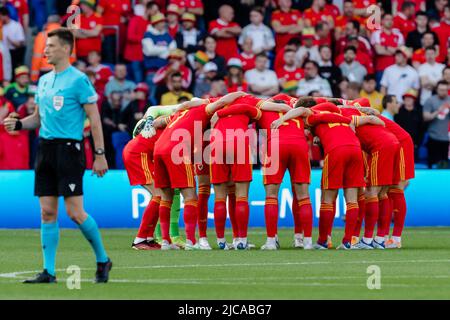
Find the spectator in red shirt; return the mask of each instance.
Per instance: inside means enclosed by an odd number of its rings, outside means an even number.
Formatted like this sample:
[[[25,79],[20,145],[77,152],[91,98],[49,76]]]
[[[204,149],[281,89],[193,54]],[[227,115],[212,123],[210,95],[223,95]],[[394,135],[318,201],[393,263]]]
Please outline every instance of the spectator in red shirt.
[[[153,79],[153,83],[158,86],[160,90],[155,94],[157,95],[162,92],[167,85],[171,75],[175,73],[180,73],[182,77],[182,88],[187,90],[190,86],[192,81],[192,71],[185,65],[186,61],[186,55],[184,51],[179,49],[175,49],[170,52],[168,59],[169,60],[168,64],[157,71]]]
[[[274,69],[276,70],[282,68],[284,64],[284,52],[289,49],[293,50],[297,52],[301,45],[301,42],[299,38],[295,37],[296,38],[291,38],[285,46],[285,47],[280,49],[276,51],[276,54],[274,64]]]
[[[372,74],[375,72],[373,63],[373,59],[363,50],[360,49],[361,45],[361,42],[359,42],[358,37],[354,36],[349,36],[347,39],[347,46],[351,46],[357,49],[356,55],[356,59],[355,60],[361,64],[366,68],[368,74]],[[344,53],[340,53],[336,58],[335,61],[336,65],[340,65],[344,60]]]
[[[360,23],[356,20],[350,20],[346,25],[344,34],[341,38],[337,40],[335,48],[336,55],[342,54],[345,48],[349,45],[348,40],[350,36],[356,37],[358,40],[358,47],[360,51],[364,52],[373,58],[373,54],[370,42],[364,37],[359,35],[360,31]]]
[[[249,90],[247,82],[245,81],[243,67],[242,62],[237,58],[232,58],[227,62],[228,73],[225,79],[225,85],[226,83],[228,93],[240,91],[247,92]]]
[[[376,73],[377,83],[380,81],[384,70],[395,63],[395,53],[398,48],[404,44],[404,39],[402,34],[398,30],[393,28],[393,18],[391,14],[384,14],[382,17],[382,29],[374,32],[371,37],[371,42],[375,49],[376,54],[375,65],[375,69]]]
[[[242,44],[242,51],[239,57],[239,58],[242,63],[242,67],[244,71],[245,72],[254,68],[255,64],[256,56],[253,51],[253,42],[252,38],[248,37],[246,38],[245,38]]]
[[[203,0],[170,0],[170,4],[173,4],[177,5],[180,9],[182,14],[183,13],[188,12],[193,14],[197,16],[202,16],[204,13],[204,7],[202,1]]]
[[[414,17],[415,13],[415,5],[413,2],[409,1],[405,1],[402,5],[401,10],[394,18],[394,28],[396,28],[400,30],[404,38],[406,38],[408,33],[416,29],[416,25]]]
[[[276,70],[276,72],[280,86],[283,87],[284,84],[289,81],[300,81],[304,76],[304,70],[296,66],[296,59],[295,61],[296,52],[290,49],[289,50],[285,50],[284,55],[284,66],[281,68]]]
[[[305,10],[303,17],[305,22],[305,26],[312,27],[316,26],[316,25],[320,20],[329,24],[330,28],[334,28],[334,16],[335,12],[330,12],[330,7],[326,7],[326,3],[325,0],[314,0],[310,9]]]
[[[103,94],[106,84],[110,78],[113,74],[111,70],[108,66],[101,64],[102,56],[96,51],[91,51],[89,54],[87,59],[89,64],[88,70],[95,72],[95,88],[98,94]]]
[[[447,4],[444,9],[444,15],[439,26],[433,29],[434,32],[438,35],[440,47],[438,59],[438,61],[444,61],[446,56],[447,51],[446,51],[449,46],[450,30],[450,4]]]
[[[130,61],[130,67],[132,79],[137,83],[141,83],[144,79],[143,70],[143,57],[142,40],[146,31],[148,23],[147,17],[149,16],[150,12],[149,5],[145,8],[142,6],[134,6],[134,16],[130,20],[128,25],[125,49],[124,56],[125,60]]]
[[[175,39],[176,34],[179,30],[179,21],[181,9],[178,6],[174,4],[170,4],[167,8],[166,16],[167,18],[167,24],[168,32],[171,37]]]
[[[102,17],[103,21],[103,28],[102,55],[105,62],[114,64],[117,60],[115,47],[116,49],[116,41],[119,34],[119,30],[121,22],[121,17],[123,9],[122,6],[122,0],[98,0],[97,7],[97,13]]]
[[[274,11],[272,14],[271,24],[273,29],[275,33],[276,47],[276,51],[280,50],[287,44],[290,39],[294,37],[302,31],[303,27],[303,23],[302,16],[301,12],[292,8],[292,0],[278,0],[279,10]]]
[[[331,30],[327,22],[324,22],[320,21],[316,24],[315,29],[315,34],[316,32],[315,40],[315,44],[319,46],[323,45],[327,45],[331,46],[332,45],[332,41]]]
[[[339,15],[335,20],[335,39],[337,40],[344,36],[345,34],[345,29],[348,22],[355,19],[355,9],[354,5],[353,0],[345,0],[343,6],[343,15]]]
[[[210,22],[209,27],[209,33],[217,38],[217,48],[216,50],[217,54],[223,56],[227,62],[230,58],[238,56],[238,51],[237,38],[242,30],[240,26],[235,22],[233,22],[234,16],[234,10],[231,6],[227,5],[222,5],[219,9],[219,18],[216,20]]]
[[[81,0],[80,3],[81,11],[82,13],[80,17],[80,29],[73,29],[76,40],[77,55],[78,59],[87,59],[89,52],[94,51],[101,52],[101,35],[103,22],[102,17],[95,13],[94,9],[95,7],[95,0]]]
[[[11,112],[17,118],[18,114],[14,112],[14,107],[3,95],[3,89],[1,89],[0,94],[0,170],[18,170],[29,169],[29,150],[28,133],[24,131],[7,132],[4,127],[3,122],[6,117],[11,116]]]

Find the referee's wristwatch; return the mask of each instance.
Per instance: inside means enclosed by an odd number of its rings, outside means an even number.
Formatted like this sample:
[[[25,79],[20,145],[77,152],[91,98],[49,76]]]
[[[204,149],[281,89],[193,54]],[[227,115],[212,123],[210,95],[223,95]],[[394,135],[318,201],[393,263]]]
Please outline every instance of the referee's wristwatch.
[[[101,148],[97,148],[94,153],[96,154],[94,155],[105,155],[105,150]]]

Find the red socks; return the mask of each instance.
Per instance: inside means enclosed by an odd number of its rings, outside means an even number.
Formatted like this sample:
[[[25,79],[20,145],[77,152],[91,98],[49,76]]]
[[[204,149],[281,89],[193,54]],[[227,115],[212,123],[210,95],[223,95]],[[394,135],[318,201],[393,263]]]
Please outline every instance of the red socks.
[[[228,188],[228,211],[232,228],[233,238],[239,238],[238,233],[239,235],[238,228],[238,224],[235,213],[236,204],[235,187],[234,185]]]
[[[388,197],[389,196],[385,195],[379,199],[379,213],[377,231],[377,236],[380,237],[384,237],[384,236],[389,234],[390,225],[392,217],[390,206],[390,202]]]
[[[198,216],[198,201],[196,198],[195,200],[191,200],[185,201],[184,210],[184,219],[185,227],[186,239],[191,241],[193,245],[194,244],[196,243],[196,239],[195,235]]]
[[[389,198],[392,199],[392,206],[394,214],[394,226],[392,236],[401,237],[404,225],[406,214],[406,202],[403,190],[397,188],[389,190]]]
[[[359,212],[353,235],[354,236],[359,237],[363,221],[364,221],[365,215],[365,198],[364,194],[360,194],[358,197],[358,202]]]
[[[331,231],[334,219],[334,213],[333,204],[321,203],[320,211],[319,224],[319,235],[318,242],[322,243],[326,243],[327,242],[327,238]]]
[[[313,217],[312,206],[309,197],[297,201],[297,203],[299,214],[299,219],[301,222],[304,237],[308,237],[308,238],[312,236],[313,221]]]
[[[365,210],[365,224],[364,237],[367,238],[373,238],[374,229],[378,219],[379,211],[378,197],[371,197],[373,198],[368,198],[366,199]]]
[[[226,219],[226,204],[225,199],[221,199],[217,198],[215,199],[214,210],[214,219],[215,227],[217,238],[221,239],[224,238],[225,227]]]
[[[208,202],[210,194],[210,185],[200,185],[198,188],[198,220],[199,236],[200,238],[205,237],[207,237],[207,230],[208,208]]]
[[[169,236],[170,218],[170,214],[172,203],[172,201],[167,201],[161,200],[159,207],[159,214],[160,224],[162,239],[167,241],[171,244],[170,234]]]
[[[278,199],[276,198],[266,197],[264,210],[266,227],[267,235],[267,237],[273,238],[277,234],[278,212]]]
[[[357,203],[347,203],[346,208],[345,232],[343,240],[342,243],[350,242],[353,235],[358,218],[359,212],[359,208]]]
[[[249,211],[248,198],[246,197],[240,197],[236,199],[236,213],[235,211],[238,228],[238,237],[242,238],[246,238],[247,236],[248,225],[249,219]]]
[[[303,233],[302,220],[301,222],[297,196],[293,185],[292,188],[293,194],[292,209],[294,224],[294,232],[295,234],[299,234]]]
[[[155,196],[154,195],[144,211],[139,229],[137,235],[138,238],[144,238],[153,237],[155,228],[159,218],[159,208],[161,197]]]

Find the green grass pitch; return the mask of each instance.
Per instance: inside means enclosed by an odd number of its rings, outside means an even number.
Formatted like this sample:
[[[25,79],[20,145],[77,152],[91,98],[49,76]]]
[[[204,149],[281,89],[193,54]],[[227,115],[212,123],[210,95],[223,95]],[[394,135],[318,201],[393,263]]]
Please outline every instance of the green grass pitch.
[[[109,283],[98,285],[92,283],[95,270],[95,263],[92,251],[78,230],[62,229],[57,259],[57,269],[58,285],[25,285],[20,281],[31,276],[41,269],[41,255],[38,230],[0,230],[1,255],[0,260],[0,299],[450,299],[450,228],[407,228],[403,236],[403,248],[399,250],[347,251],[305,251],[292,248],[292,229],[280,229],[279,233],[282,250],[276,252],[253,249],[249,251],[135,251],[129,247],[136,230],[126,229],[111,229],[102,231],[107,250],[114,264]],[[78,265],[81,269],[81,290],[68,290],[65,279],[70,276],[65,269],[70,265]],[[367,289],[368,269],[371,265],[379,266],[381,274],[381,289]],[[251,229],[249,239],[259,248],[265,240],[264,229]],[[339,244],[343,229],[335,229],[333,235],[334,245]],[[211,245],[213,231],[209,229]]]

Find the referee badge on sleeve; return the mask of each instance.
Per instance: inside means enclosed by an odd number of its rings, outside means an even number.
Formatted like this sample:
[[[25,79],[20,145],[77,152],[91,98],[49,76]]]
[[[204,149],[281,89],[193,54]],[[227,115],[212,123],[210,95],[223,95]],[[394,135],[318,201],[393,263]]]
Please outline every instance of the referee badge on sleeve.
[[[56,111],[58,111],[63,107],[64,103],[64,97],[62,96],[54,96],[53,99],[53,107],[54,107]]]

